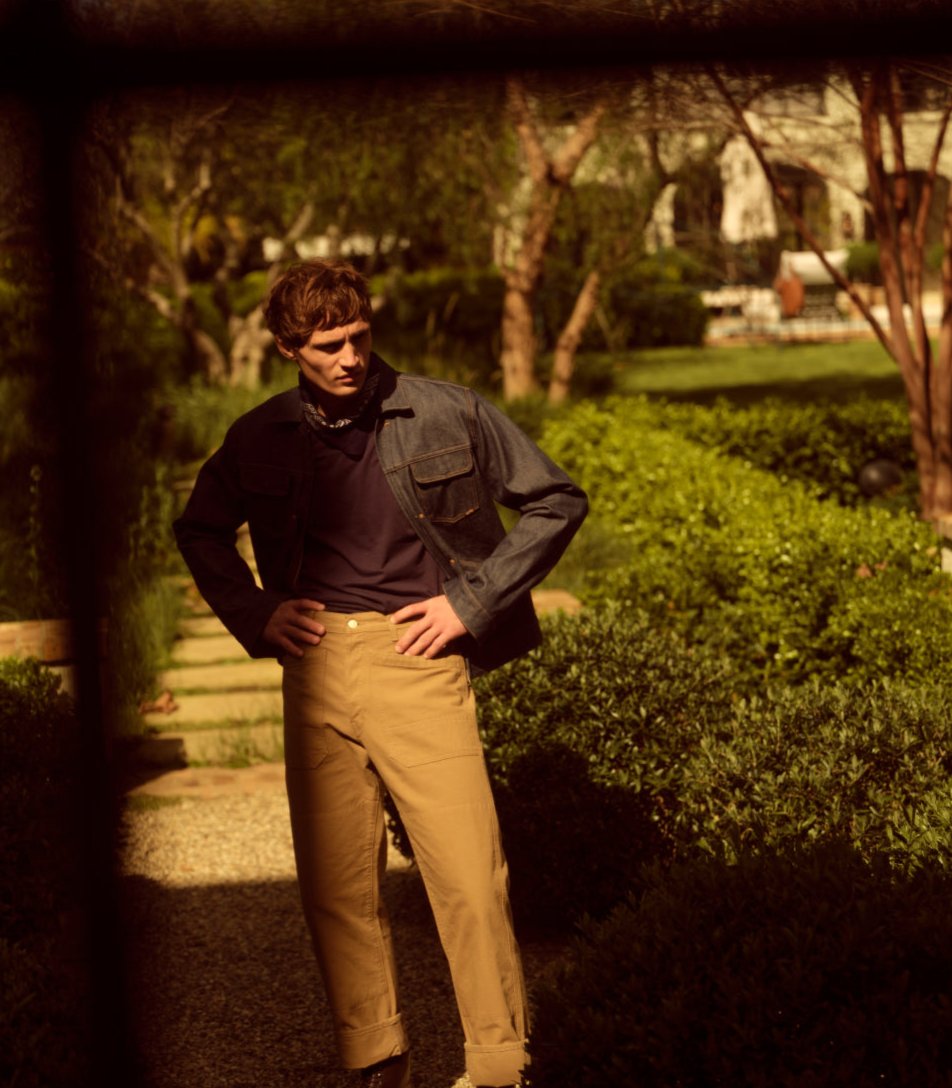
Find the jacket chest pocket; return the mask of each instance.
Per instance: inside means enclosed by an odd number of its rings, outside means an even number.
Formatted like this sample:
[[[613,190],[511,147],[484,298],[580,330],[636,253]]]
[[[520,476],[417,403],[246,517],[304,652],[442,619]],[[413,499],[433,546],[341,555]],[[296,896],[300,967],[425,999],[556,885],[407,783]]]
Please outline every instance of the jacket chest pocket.
[[[259,531],[280,532],[285,530],[290,518],[293,475],[289,469],[258,463],[239,464],[239,478],[246,506],[249,523]]]
[[[458,521],[478,510],[479,505],[475,466],[471,448],[469,446],[426,456],[411,463],[409,467],[415,496],[420,512],[429,520],[435,523],[450,523]]]

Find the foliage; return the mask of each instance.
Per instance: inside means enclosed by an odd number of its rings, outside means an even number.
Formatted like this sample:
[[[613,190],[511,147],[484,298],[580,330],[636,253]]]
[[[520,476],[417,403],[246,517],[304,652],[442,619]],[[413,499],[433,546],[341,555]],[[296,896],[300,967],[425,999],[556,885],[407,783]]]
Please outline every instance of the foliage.
[[[518,919],[532,928],[565,926],[582,913],[602,914],[630,890],[643,863],[670,854],[671,842],[662,832],[660,803],[670,777],[711,718],[726,712],[730,685],[723,665],[703,652],[691,652],[676,635],[652,630],[635,616],[610,608],[575,619],[564,617],[547,620],[545,646],[521,660],[478,680],[480,723],[512,874],[513,907]]]
[[[592,1088],[607,1084],[636,1084],[651,1088],[724,1084],[807,1086],[844,1083],[859,1088],[882,1084],[948,1084],[952,1033],[952,938],[947,907],[952,875],[931,865],[914,874],[894,872],[880,857],[867,861],[842,845],[781,855],[744,856],[731,866],[712,858],[653,872],[644,897],[631,900],[600,926],[588,926],[567,964],[536,993],[532,1081],[550,1088]]]
[[[849,245],[846,272],[849,279],[854,281],[881,286],[882,282],[879,260],[879,248],[877,242],[864,242]]]
[[[798,689],[776,687],[756,697],[738,697],[738,679],[726,662],[621,608],[608,606],[578,617],[547,620],[545,645],[523,660],[479,680],[480,720],[512,868],[515,911],[529,924],[562,925],[583,913],[599,915],[639,884],[644,863],[703,852],[731,860],[743,854],[847,839],[865,856],[888,852],[900,859],[939,857],[952,867],[952,814],[941,790],[952,767],[952,706],[948,692],[882,685],[864,687],[810,684]]]
[[[376,277],[370,282],[373,292],[386,300],[374,316],[374,333],[383,350],[417,362],[413,369],[419,369],[420,360],[437,359],[446,364],[465,364],[468,382],[487,389],[493,379],[499,347],[499,315],[502,307],[503,277],[493,268],[460,269],[438,268]]]
[[[817,498],[831,498],[845,505],[856,505],[866,501],[858,482],[858,470],[874,459],[892,460],[906,475],[896,502],[914,510],[917,488],[907,409],[901,401],[876,399],[861,395],[845,403],[823,402],[792,404],[772,396],[752,406],[735,406],[722,397],[709,406],[681,404],[654,405],[653,412],[658,423],[678,431],[688,437],[777,474],[781,480],[797,480],[812,490]]]
[[[597,321],[590,325],[582,339],[582,350],[589,352],[605,349],[614,352],[640,347],[660,347],[674,345],[701,345],[706,328],[707,313],[694,286],[704,281],[703,271],[690,255],[677,250],[664,250],[656,254],[627,261],[608,275],[600,297]],[[539,313],[544,342],[550,348],[554,346],[578,289],[578,260],[566,260],[548,270],[539,295]]]
[[[624,348],[645,347],[659,347],[681,345],[698,346],[702,344],[707,325],[708,313],[695,289],[674,286],[660,285],[649,290],[627,292],[623,289],[618,289],[613,301],[616,312],[619,316],[617,320],[618,335]]]
[[[79,928],[83,904],[77,900],[77,890],[85,886],[81,869],[81,843],[77,841],[78,778],[81,758],[79,725],[69,700],[59,693],[59,679],[33,660],[0,659],[0,819],[5,830],[0,849],[0,1009],[0,1079],[30,1088],[83,1084],[85,1031],[83,994],[88,984],[82,965]]]
[[[601,409],[585,403],[547,427],[545,449],[588,491],[594,512],[591,526],[609,525],[626,540],[630,558],[615,570],[591,571],[587,596],[590,601],[626,601],[647,610],[656,621],[682,631],[695,644],[706,644],[730,655],[746,684],[767,679],[801,682],[811,675],[866,680],[897,676],[916,681],[948,671],[952,656],[952,600],[948,577],[939,572],[937,541],[930,528],[906,513],[895,516],[880,507],[849,509],[817,501],[810,490],[658,428],[646,402],[614,400]],[[902,622],[911,609],[915,623]]]
[[[184,464],[205,459],[221,445],[228,428],[238,417],[269,398],[295,385],[297,381],[297,367],[285,366],[272,383],[252,389],[242,386],[210,386],[196,379],[184,385],[165,387],[159,399],[168,407],[171,434],[169,454],[178,462]]]
[[[104,677],[108,707],[115,731],[120,734],[140,733],[143,727],[138,708],[143,701],[156,696],[155,678],[157,673],[167,662],[169,649],[174,639],[181,608],[181,593],[177,586],[153,572],[139,578],[127,572],[124,579],[114,581],[109,588],[106,644],[109,666]]]

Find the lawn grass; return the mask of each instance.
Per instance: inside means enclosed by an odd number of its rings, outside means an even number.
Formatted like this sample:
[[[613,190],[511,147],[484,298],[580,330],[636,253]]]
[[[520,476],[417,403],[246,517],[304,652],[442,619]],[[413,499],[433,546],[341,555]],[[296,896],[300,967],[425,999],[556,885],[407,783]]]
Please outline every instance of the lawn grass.
[[[721,396],[739,404],[753,403],[769,396],[798,401],[845,401],[862,394],[878,398],[903,398],[903,389],[897,366],[877,341],[855,341],[835,344],[784,344],[665,348],[629,352],[615,358],[617,392],[626,395],[645,394],[706,404]]]

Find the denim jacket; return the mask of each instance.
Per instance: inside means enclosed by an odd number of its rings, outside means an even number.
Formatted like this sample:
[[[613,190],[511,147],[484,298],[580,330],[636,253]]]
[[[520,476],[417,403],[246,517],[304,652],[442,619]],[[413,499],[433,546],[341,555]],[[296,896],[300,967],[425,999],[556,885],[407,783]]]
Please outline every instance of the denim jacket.
[[[469,634],[453,644],[477,673],[499,666],[539,644],[540,633],[529,592],[553,567],[586,515],[586,496],[505,414],[467,388],[443,381],[398,373],[375,356],[381,372],[379,409],[375,432],[378,459],[397,502],[443,573],[443,590]],[[238,419],[229,429],[222,447],[202,466],[185,510],[174,526],[178,544],[199,589],[219,618],[253,657],[278,656],[279,648],[263,640],[262,631],[279,603],[296,596],[313,485],[312,459],[298,388],[277,395]],[[262,589],[235,547],[236,529],[247,520]],[[520,519],[506,534],[495,504],[518,510]]]

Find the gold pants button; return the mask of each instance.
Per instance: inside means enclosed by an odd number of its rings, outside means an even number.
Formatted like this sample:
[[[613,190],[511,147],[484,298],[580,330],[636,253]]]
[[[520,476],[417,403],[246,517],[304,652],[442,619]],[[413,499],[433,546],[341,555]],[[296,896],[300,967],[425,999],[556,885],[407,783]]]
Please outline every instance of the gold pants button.
[[[355,629],[358,627],[358,623],[355,619],[351,619],[347,621],[347,627],[351,629]]]

